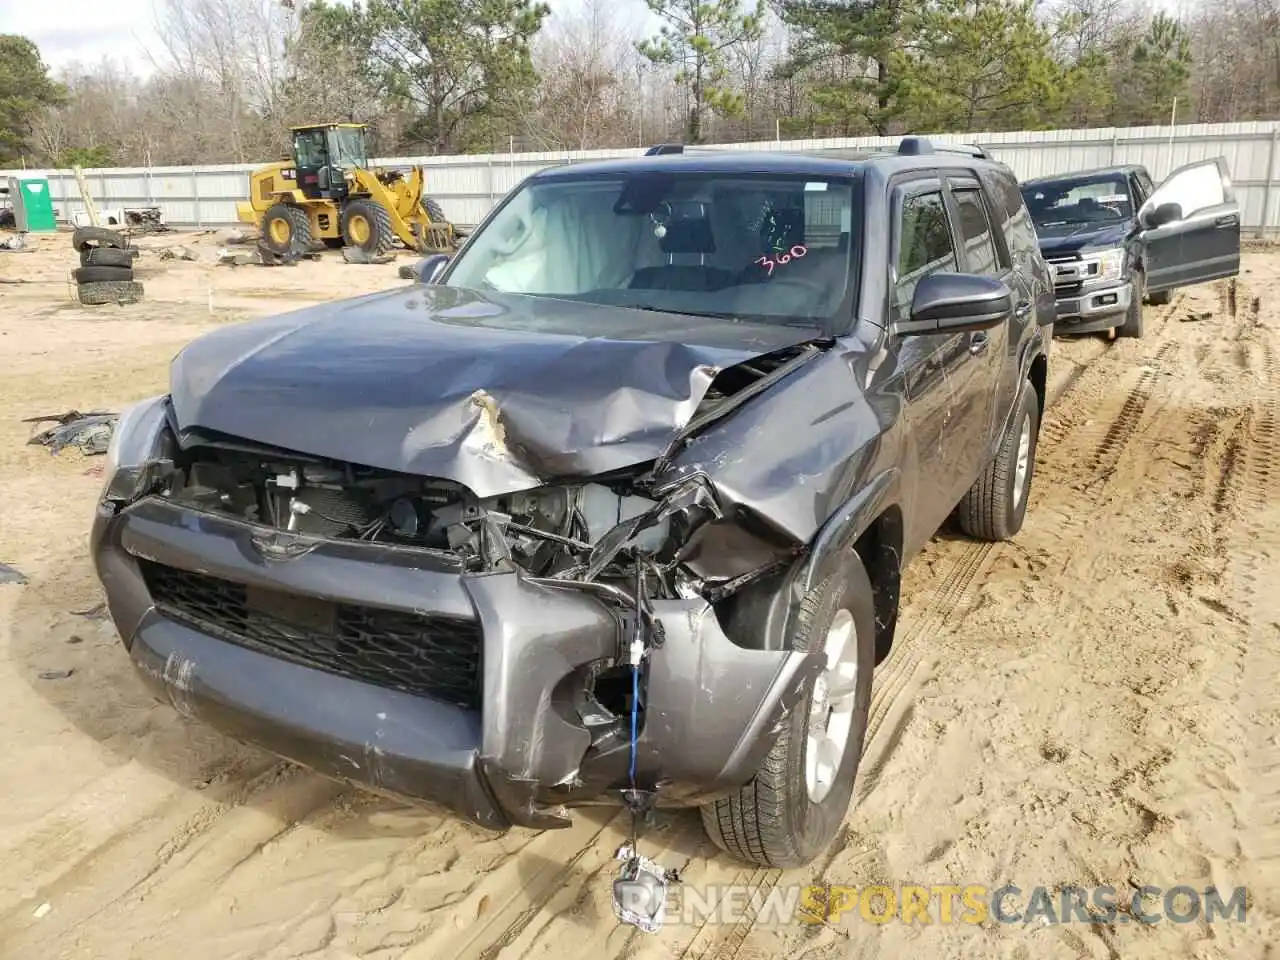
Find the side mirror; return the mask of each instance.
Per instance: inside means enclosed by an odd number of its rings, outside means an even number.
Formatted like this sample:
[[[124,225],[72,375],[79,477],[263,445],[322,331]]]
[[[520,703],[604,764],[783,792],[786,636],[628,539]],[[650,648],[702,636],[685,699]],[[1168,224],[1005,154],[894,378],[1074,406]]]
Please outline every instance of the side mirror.
[[[914,293],[909,320],[898,323],[898,332],[905,335],[917,335],[984,330],[1002,323],[1013,310],[1014,294],[1002,280],[983,275],[947,273],[935,273],[923,277],[918,283]]]
[[[412,265],[401,269],[401,276],[406,279],[411,279],[418,283],[433,284],[452,258],[449,254],[432,254]]]
[[[1140,212],[1139,221],[1141,226],[1145,229],[1154,229],[1182,219],[1182,209],[1179,203],[1167,202],[1151,208],[1144,207]]]

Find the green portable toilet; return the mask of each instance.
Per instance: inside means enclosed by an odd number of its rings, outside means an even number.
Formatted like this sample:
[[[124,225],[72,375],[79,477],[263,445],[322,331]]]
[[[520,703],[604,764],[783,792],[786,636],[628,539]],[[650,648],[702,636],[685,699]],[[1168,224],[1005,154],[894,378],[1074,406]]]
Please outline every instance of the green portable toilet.
[[[50,189],[49,181],[44,178],[24,178],[10,177],[9,182],[9,194],[14,208],[16,227],[19,232],[56,232],[57,226]]]

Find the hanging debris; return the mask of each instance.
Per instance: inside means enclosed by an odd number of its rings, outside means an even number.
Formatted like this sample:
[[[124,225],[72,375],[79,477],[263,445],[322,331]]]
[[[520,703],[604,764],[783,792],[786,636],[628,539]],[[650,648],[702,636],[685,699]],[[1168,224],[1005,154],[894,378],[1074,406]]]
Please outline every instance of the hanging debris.
[[[119,414],[101,411],[86,413],[72,410],[62,414],[27,418],[22,423],[51,423],[56,424],[29,438],[28,444],[47,446],[54,455],[69,446],[78,446],[85,455],[106,454]]]

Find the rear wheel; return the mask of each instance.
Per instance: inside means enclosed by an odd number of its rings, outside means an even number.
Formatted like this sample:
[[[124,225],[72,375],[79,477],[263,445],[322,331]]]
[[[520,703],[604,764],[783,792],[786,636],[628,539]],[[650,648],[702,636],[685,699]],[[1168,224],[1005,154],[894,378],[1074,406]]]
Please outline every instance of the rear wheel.
[[[270,252],[280,256],[300,256],[310,251],[313,243],[310,219],[306,212],[300,208],[282,203],[274,205],[268,210],[263,219],[260,232],[260,241]]]
[[[341,220],[341,232],[347,246],[356,247],[368,254],[375,256],[385,253],[394,246],[395,236],[388,211],[380,205],[368,200],[358,199],[350,202],[343,208]]]
[[[790,648],[808,652],[825,651],[827,668],[790,716],[754,779],[734,794],[700,808],[704,826],[714,843],[736,859],[766,867],[789,868],[807,865],[829,845],[847,814],[866,731],[875,654],[875,617],[871,582],[858,556],[850,551],[842,570],[828,576],[803,599],[790,632]]]
[[[1039,399],[1034,387],[1029,381],[1024,383],[1019,405],[996,455],[958,505],[957,519],[961,529],[969,536],[979,540],[996,541],[1009,539],[1018,533],[1023,524],[1033,478],[1039,426]]]

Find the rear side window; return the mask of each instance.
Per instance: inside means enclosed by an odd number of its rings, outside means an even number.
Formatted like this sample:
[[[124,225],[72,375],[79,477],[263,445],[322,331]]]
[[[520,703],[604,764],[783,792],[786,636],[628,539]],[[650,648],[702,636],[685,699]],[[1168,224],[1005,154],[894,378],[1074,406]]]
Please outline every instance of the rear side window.
[[[986,212],[978,189],[957,189],[952,192],[957,206],[961,238],[965,248],[968,268],[971,272],[983,274],[996,274],[999,269],[997,254]]]
[[[986,179],[1002,223],[999,225],[1005,235],[1006,245],[1015,264],[1038,251],[1038,240],[1033,222],[1027,209],[1017,180],[1009,171],[997,169],[989,173]]]
[[[941,191],[914,194],[904,199],[898,230],[899,246],[893,302],[895,319],[904,317],[910,306],[916,286],[922,277],[935,272],[957,272],[958,261],[946,208]]]

